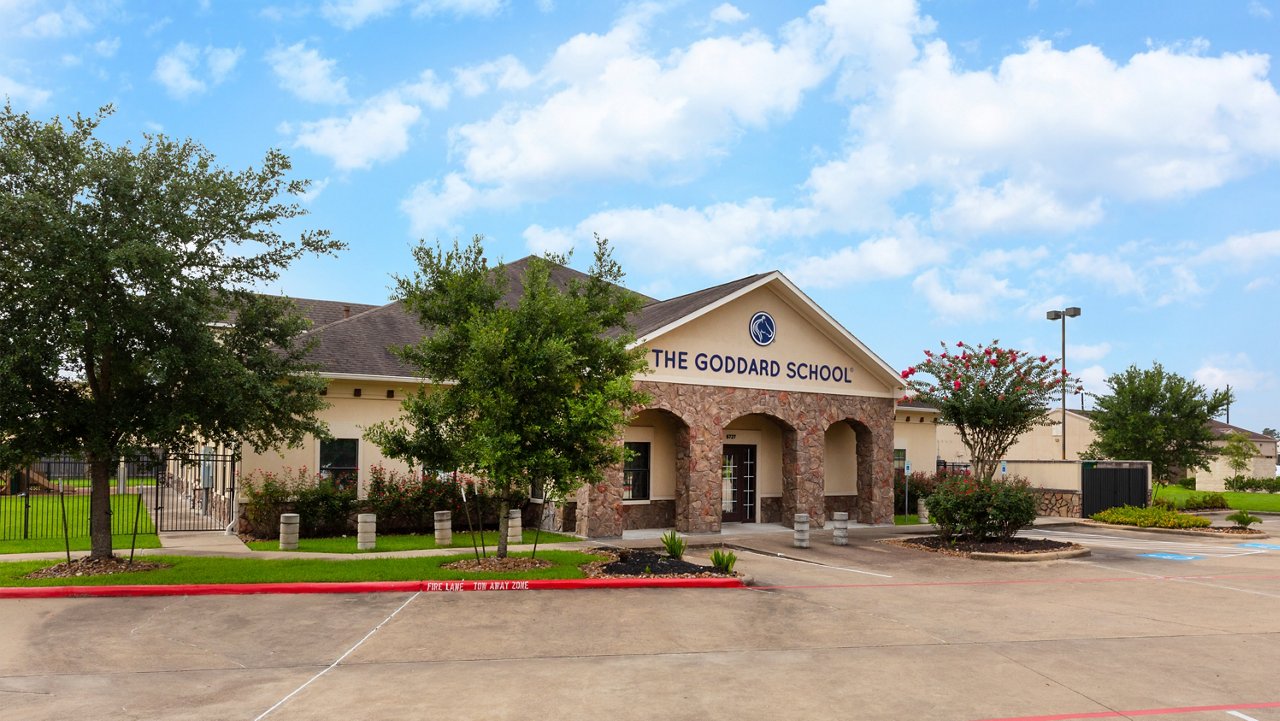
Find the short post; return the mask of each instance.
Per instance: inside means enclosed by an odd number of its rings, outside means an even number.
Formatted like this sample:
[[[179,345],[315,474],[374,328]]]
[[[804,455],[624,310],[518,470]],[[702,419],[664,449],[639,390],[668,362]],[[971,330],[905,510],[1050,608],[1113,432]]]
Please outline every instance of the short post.
[[[445,510],[434,512],[434,533],[436,546],[442,548],[449,547],[453,544],[452,535],[452,528],[451,511]]]
[[[833,544],[839,546],[848,546],[848,512],[833,512]]]
[[[357,537],[357,550],[371,550],[375,548],[376,544],[376,515],[371,513],[366,513],[362,514],[358,514]]]
[[[283,551],[296,550],[298,549],[300,518],[299,514],[293,513],[286,513],[280,515],[280,528],[279,549]]]
[[[509,509],[508,514],[507,544],[520,544],[523,538],[522,531],[522,513],[520,509]]]
[[[928,510],[924,499],[917,499],[917,511],[918,519],[921,523],[925,523],[929,521]]]
[[[794,522],[793,527],[794,531],[793,546],[797,548],[810,548],[809,527],[809,515],[806,513],[797,513],[794,517]]]

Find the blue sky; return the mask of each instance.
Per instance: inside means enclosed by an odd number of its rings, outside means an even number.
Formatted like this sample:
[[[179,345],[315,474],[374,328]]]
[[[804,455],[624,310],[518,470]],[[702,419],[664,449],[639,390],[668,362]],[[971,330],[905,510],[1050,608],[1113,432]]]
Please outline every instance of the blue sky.
[[[1068,323],[1068,366],[1096,393],[1107,374],[1157,361],[1212,388],[1230,383],[1239,395],[1230,420],[1255,430],[1280,426],[1280,345],[1275,310],[1280,291],[1280,102],[1274,59],[1280,50],[1280,0],[989,3],[973,1],[697,2],[612,3],[563,0],[335,0],[321,3],[0,1],[0,91],[18,108],[46,118],[116,105],[101,134],[118,143],[152,132],[197,138],[231,168],[256,163],[270,146],[290,153],[298,176],[315,180],[306,221],[351,244],[340,258],[300,262],[270,291],[378,304],[388,298],[391,273],[408,273],[412,242],[484,234],[495,258],[577,247],[583,265],[593,231],[613,240],[632,287],[665,298],[760,271],[780,269],[890,364],[905,368],[940,340],[990,341],[1057,356],[1060,327],[1044,311],[1078,304],[1084,314]]]

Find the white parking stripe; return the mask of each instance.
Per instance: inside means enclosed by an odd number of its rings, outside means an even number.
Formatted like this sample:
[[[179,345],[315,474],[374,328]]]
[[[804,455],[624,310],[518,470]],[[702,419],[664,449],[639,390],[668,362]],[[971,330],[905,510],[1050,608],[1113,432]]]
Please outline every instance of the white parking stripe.
[[[1252,717],[1238,711],[1231,710],[1226,712],[1228,714],[1236,717],[1245,721],[1259,721]]]

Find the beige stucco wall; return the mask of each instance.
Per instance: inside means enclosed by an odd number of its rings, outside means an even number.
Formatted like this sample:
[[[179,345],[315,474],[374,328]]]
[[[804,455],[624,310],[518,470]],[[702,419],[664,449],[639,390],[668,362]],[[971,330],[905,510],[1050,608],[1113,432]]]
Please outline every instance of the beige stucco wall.
[[[839,343],[833,331],[821,330],[793,304],[793,300],[767,285],[645,343],[650,372],[645,380],[737,387],[896,398],[899,389],[871,359],[857,357]],[[725,357],[765,363],[777,375],[712,371],[713,356]],[[775,319],[776,339],[768,347],[755,344],[748,331],[751,319],[757,311],[766,311]],[[808,378],[811,363],[819,374],[824,366],[841,374],[842,380],[824,380]]]
[[[1049,424],[1037,426],[1018,438],[1004,457],[1010,460],[1061,460],[1062,427],[1060,410],[1048,412]],[[1088,418],[1067,411],[1067,460],[1080,460],[1080,455],[1096,438]],[[971,463],[970,456],[954,426],[940,423],[937,432],[939,457],[950,463]]]
[[[929,473],[935,470],[939,452],[939,434],[941,427],[937,422],[937,414],[924,412],[914,409],[898,409],[895,415],[894,432],[894,450],[905,450],[912,472],[922,472]]]
[[[332,438],[358,438],[359,492],[363,497],[368,484],[370,467],[379,464],[406,472],[409,466],[400,462],[386,459],[376,446],[363,438],[364,430],[375,423],[396,418],[401,412],[400,402],[417,386],[394,382],[334,380],[329,383],[325,399],[331,406],[320,412],[319,418],[327,424]],[[258,470],[280,472],[286,469],[306,469],[313,475],[319,466],[320,442],[312,436],[299,447],[265,451],[260,453],[247,448],[243,452],[242,475]],[[388,390],[394,391],[395,398],[389,399],[385,396]],[[354,390],[361,389],[361,397],[355,397]]]
[[[1010,460],[1005,463],[1008,476],[1018,476],[1026,479],[1033,487],[1081,492],[1081,465],[1080,461],[1042,460]]]
[[[824,464],[825,495],[857,495],[857,438],[856,433],[850,425],[842,422],[834,424],[825,431]]]
[[[1225,480],[1238,474],[1231,468],[1226,458],[1219,456],[1211,461],[1209,471],[1198,469],[1189,472],[1187,476],[1196,478],[1196,489],[1207,491],[1225,491]],[[1276,442],[1254,442],[1258,452],[1251,460],[1248,468],[1244,471],[1244,475],[1255,477],[1272,477],[1276,475]],[[1225,446],[1225,440],[1214,444],[1220,449]]]

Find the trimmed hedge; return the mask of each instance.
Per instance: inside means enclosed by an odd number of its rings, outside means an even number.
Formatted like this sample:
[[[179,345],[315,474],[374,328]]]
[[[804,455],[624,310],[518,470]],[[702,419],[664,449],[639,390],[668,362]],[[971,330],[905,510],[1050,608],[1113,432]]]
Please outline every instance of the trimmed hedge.
[[[1158,507],[1145,508],[1132,506],[1123,506],[1104,510],[1091,516],[1092,520],[1121,525],[1127,525],[1146,528],[1151,527],[1160,528],[1181,529],[1209,527],[1212,523],[1208,518],[1179,512]]]
[[[1276,493],[1280,492],[1280,477],[1267,478],[1263,477],[1254,477],[1236,476],[1225,480],[1224,485],[1226,490],[1238,492],[1257,492]]]

